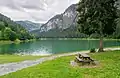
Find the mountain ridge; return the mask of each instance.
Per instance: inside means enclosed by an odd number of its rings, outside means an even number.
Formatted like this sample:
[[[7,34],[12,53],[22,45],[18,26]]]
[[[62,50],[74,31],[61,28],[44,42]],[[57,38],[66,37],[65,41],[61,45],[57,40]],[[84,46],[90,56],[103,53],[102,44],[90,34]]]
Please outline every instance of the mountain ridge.
[[[42,25],[42,23],[35,23],[31,21],[25,20],[27,21],[15,21],[16,23],[21,25],[23,27],[30,32],[34,30],[35,30],[39,29]]]
[[[53,17],[46,23],[41,26],[40,29],[33,31],[31,32],[36,34],[36,36],[43,37],[71,37],[70,34],[71,36],[71,31],[75,33],[72,35],[79,35],[77,34],[76,33],[77,29],[76,31],[76,24],[75,26],[76,22],[77,18],[76,19],[77,13],[76,8],[77,10],[77,4],[73,4],[67,8],[63,13],[56,15]],[[55,34],[56,33],[58,34]]]

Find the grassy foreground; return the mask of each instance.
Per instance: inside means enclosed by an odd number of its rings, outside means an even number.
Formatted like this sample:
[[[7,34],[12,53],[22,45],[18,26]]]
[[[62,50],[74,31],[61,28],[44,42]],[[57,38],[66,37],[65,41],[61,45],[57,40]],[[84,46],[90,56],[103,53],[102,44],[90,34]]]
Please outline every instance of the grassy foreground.
[[[99,61],[100,61],[100,65],[98,67],[94,68],[88,68],[74,67],[70,66],[70,61],[74,59],[75,57],[73,56],[63,57],[50,61],[45,62],[39,65],[33,67],[27,68],[23,70],[18,71],[4,76],[1,76],[0,78],[120,78],[120,51],[114,51],[110,52],[106,52],[102,53],[90,54],[93,58]]]
[[[12,55],[0,55],[0,64],[6,63],[17,62],[18,62],[26,60],[34,60],[39,58],[43,56],[24,56]]]

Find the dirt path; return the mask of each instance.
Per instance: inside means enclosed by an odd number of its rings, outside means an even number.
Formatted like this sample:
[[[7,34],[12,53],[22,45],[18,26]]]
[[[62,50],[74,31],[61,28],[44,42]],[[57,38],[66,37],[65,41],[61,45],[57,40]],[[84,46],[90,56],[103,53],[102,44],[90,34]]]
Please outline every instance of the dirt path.
[[[89,51],[82,51],[80,52],[71,53],[61,54],[55,55],[48,57],[41,58],[37,60],[26,61],[14,63],[0,64],[0,76],[14,72],[19,71],[17,70],[21,70],[25,68],[33,66],[39,64],[43,63],[43,62],[55,59],[59,57],[66,56],[74,55],[80,53],[89,53]],[[120,50],[120,48],[107,48],[104,50]]]

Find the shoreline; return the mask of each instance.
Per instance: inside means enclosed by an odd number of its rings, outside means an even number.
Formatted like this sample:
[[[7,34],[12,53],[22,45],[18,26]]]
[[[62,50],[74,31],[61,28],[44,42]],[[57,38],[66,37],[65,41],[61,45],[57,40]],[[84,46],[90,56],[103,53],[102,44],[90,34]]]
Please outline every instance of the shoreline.
[[[89,51],[83,51],[79,52],[69,53],[63,54],[55,55],[41,58],[36,60],[29,60],[28,62],[28,60],[20,62],[13,63],[1,64],[0,65],[0,76],[2,76],[10,73],[15,72],[19,70],[23,70],[22,69],[37,65],[43,63],[43,62],[53,60],[60,57],[67,56],[75,55],[79,53],[89,53]],[[109,51],[120,50],[120,48],[106,48],[105,51]]]
[[[41,38],[37,40],[101,40],[98,38],[94,39],[96,38]],[[103,40],[116,40],[120,41],[120,39],[115,39],[103,38]]]
[[[0,43],[1,44],[10,44],[15,43],[16,44],[24,42],[31,42],[38,41],[36,39],[33,39],[29,40],[24,40],[26,41],[19,40],[13,41],[7,40],[9,41],[5,40],[1,40]]]
[[[3,41],[5,40],[0,40],[0,44],[14,44],[12,43],[16,44],[23,43],[26,42],[24,43],[37,41],[52,40],[92,40],[90,41],[94,40],[92,41],[96,40],[99,41],[99,39],[96,39],[92,38],[94,39],[90,38],[42,38],[38,39],[34,39],[22,41],[23,40],[10,41],[11,40],[6,41],[8,40]],[[107,41],[120,41],[120,39],[109,39],[105,38],[102,40]]]
[[[80,51],[65,52],[63,53],[49,54],[29,54],[21,53],[7,54],[0,54],[1,55],[12,55],[25,56],[40,56],[44,57],[49,56],[61,55],[66,54],[73,54],[81,52],[82,53],[90,53],[90,50],[82,50]],[[108,47],[104,48],[105,52],[107,49],[107,51],[112,50],[116,49],[114,50],[120,50],[120,46],[111,46],[113,47]],[[96,47],[95,51],[96,49],[96,53],[98,53],[98,49]]]
[[[42,55],[36,54],[30,54],[31,57],[32,56],[51,56],[64,54],[71,54],[80,53],[78,52],[83,53],[90,53],[90,50],[83,50],[79,51],[76,51],[63,53],[53,54],[40,54]],[[113,49],[120,50],[120,46],[114,46],[112,47],[107,47],[103,49],[108,51],[109,50],[111,50]],[[29,55],[29,54],[12,54],[15,55],[24,56]],[[98,49],[95,49],[96,51],[97,54]]]

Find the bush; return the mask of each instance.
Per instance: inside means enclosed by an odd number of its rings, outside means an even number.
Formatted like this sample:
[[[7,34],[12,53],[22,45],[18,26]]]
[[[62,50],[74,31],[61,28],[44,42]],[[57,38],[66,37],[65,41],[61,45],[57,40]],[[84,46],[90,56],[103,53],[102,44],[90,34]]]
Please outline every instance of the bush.
[[[18,39],[16,39],[15,42],[22,42]]]
[[[96,52],[95,48],[92,48],[90,51],[90,53],[95,53]]]
[[[99,34],[95,33],[94,33],[90,35],[90,38],[99,38],[101,36]]]

